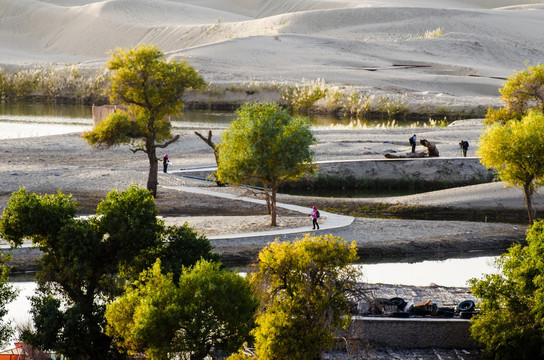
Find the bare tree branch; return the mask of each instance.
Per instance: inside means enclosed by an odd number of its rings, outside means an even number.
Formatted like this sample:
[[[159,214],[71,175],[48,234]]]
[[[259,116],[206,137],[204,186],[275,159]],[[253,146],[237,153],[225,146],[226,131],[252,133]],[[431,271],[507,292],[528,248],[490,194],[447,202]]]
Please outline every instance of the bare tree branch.
[[[179,134],[178,134],[171,139],[167,141],[162,144],[157,144],[156,147],[159,148],[165,148],[171,144],[179,140],[180,136]]]

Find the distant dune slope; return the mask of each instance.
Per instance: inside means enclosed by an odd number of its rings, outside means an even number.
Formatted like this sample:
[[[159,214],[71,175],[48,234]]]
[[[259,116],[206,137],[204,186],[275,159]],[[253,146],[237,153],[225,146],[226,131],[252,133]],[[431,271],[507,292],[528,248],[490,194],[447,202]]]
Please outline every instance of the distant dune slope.
[[[111,49],[134,46],[140,43],[153,43],[171,56],[185,58],[211,81],[297,81],[320,78],[333,83],[375,88],[392,92],[430,92],[437,96],[476,96],[497,98],[497,89],[508,75],[527,66],[536,64],[544,59],[544,4],[537,1],[477,0],[164,0],[0,0],[0,65],[39,63],[86,63],[101,67]],[[393,65],[421,65],[416,68]]]

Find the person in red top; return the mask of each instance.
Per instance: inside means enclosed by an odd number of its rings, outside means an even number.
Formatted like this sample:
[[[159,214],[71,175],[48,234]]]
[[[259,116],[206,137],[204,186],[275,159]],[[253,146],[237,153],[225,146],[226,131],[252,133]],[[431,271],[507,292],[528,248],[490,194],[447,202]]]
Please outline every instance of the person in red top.
[[[313,229],[319,229],[319,225],[317,221],[317,220],[319,217],[320,216],[316,206],[313,206],[312,212],[308,215],[312,217]]]

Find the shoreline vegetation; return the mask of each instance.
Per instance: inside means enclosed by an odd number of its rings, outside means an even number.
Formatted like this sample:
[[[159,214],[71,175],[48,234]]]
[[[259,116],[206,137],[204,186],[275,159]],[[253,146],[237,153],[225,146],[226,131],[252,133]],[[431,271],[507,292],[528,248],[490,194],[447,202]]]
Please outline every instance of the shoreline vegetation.
[[[323,79],[305,80],[299,83],[278,82],[274,81],[269,82],[209,83],[203,91],[187,90],[183,100],[187,109],[206,110],[219,110],[234,111],[244,103],[275,101],[293,113],[302,115],[319,114],[353,118],[408,120],[414,121],[429,120],[431,125],[444,126],[453,120],[484,117],[489,106],[484,104],[477,105],[453,106],[436,105],[428,103],[411,103],[401,94],[390,94],[380,95],[352,86],[341,86],[327,83]],[[76,65],[47,67],[28,66],[24,67],[0,68],[0,101],[5,102],[21,101],[54,104],[106,105],[110,103],[105,91],[109,85],[108,70],[100,69],[82,68]]]

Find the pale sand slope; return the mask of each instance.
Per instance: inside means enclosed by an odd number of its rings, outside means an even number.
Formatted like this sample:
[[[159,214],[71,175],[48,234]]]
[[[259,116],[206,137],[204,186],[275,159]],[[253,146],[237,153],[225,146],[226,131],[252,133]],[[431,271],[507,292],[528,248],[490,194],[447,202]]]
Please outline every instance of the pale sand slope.
[[[105,1],[79,0],[0,0],[0,64],[69,63],[84,63],[89,66],[102,66],[109,50],[119,47],[130,47],[140,43],[153,43],[174,58],[185,58],[211,82],[282,81],[298,82],[307,79],[324,78],[326,82],[369,90],[376,94],[402,97],[406,102],[444,106],[498,105],[498,89],[508,75],[542,61],[544,53],[544,38],[540,35],[544,24],[544,4],[538,1],[522,0],[425,1],[421,0],[343,0],[314,1],[306,0],[109,0]],[[425,38],[425,32],[442,29],[443,37]],[[390,68],[395,65],[425,65],[420,68]],[[378,71],[367,71],[363,67],[377,67]]]

